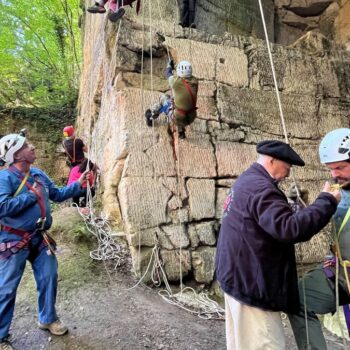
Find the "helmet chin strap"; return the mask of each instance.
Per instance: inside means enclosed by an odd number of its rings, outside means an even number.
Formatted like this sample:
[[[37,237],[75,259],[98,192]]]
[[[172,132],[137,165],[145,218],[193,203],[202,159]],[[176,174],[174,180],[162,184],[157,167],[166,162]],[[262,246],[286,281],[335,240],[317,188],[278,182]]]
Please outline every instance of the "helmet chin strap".
[[[15,159],[13,163],[13,164],[16,163],[25,162],[23,163],[31,164],[29,161],[23,158],[17,158],[19,159]]]

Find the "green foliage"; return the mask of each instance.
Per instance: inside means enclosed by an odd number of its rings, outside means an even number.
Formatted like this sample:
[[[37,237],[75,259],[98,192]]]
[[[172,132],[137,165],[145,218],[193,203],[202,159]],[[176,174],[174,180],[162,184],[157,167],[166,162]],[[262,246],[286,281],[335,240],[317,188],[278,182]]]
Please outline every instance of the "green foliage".
[[[9,107],[22,106],[46,107],[61,105],[72,100],[72,95],[76,96],[81,59],[80,29],[78,28],[79,12],[79,0],[0,0],[0,105]]]
[[[72,239],[74,243],[82,242],[90,242],[94,241],[94,237],[92,236],[91,232],[88,231],[84,223],[82,223],[74,226],[74,227],[71,231],[70,229],[69,238]]]

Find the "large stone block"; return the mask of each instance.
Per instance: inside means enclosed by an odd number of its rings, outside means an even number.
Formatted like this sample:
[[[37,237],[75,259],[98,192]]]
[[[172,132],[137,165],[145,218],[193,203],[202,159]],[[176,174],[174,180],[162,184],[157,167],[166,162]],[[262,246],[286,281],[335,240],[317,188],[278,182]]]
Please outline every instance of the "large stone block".
[[[201,223],[199,224],[189,225],[188,229],[188,233],[190,240],[192,249],[193,248],[198,247],[198,245],[215,245],[216,241],[215,232],[214,230],[215,222],[213,221],[209,222]]]
[[[183,60],[188,60],[192,63],[193,69],[193,75],[199,79],[210,80],[214,80],[215,76],[215,55],[208,55],[208,51],[212,53],[218,51],[215,45],[190,40],[186,39],[179,39],[171,38],[167,37],[165,43],[167,45],[176,53],[176,62]]]
[[[238,33],[246,35],[251,35],[260,38],[264,37],[263,29],[260,18],[259,7],[254,0],[218,0],[214,2],[211,0],[201,0],[196,13],[196,23],[198,28],[207,28],[212,33],[221,35],[226,32],[233,33]],[[264,9],[266,25],[270,37],[274,37],[274,1],[264,0],[262,1]]]
[[[185,140],[179,140],[178,152],[177,156],[179,164],[179,169],[180,173],[176,175],[182,177],[210,178],[216,176],[216,161],[213,146],[208,137],[204,138],[198,133],[193,133],[188,135]]]
[[[176,51],[178,61],[186,58],[190,60],[192,64],[195,76],[200,79],[211,80],[217,80],[226,84],[237,87],[243,87],[248,85],[248,60],[243,50],[237,47],[221,46],[189,40],[180,39],[166,38],[166,42],[172,49]],[[207,55],[209,51],[211,54]]]
[[[216,248],[210,247],[199,247],[196,251],[192,252],[192,265],[193,267],[195,280],[200,283],[204,283],[208,284],[213,281],[215,266],[215,256]]]
[[[274,92],[266,91],[265,92],[247,89],[235,89],[220,85],[218,91],[218,106],[221,112],[221,119],[226,123],[233,126],[240,125],[246,125],[256,129],[276,135],[283,135],[276,96]],[[318,122],[317,117],[316,102],[315,98],[308,96],[285,94],[281,94],[281,101],[283,108],[286,127],[291,136],[302,138],[317,138],[319,135],[315,126]]]
[[[191,269],[191,256],[189,250],[181,250],[181,254],[179,250],[161,250],[160,255],[163,263],[163,267],[167,277],[168,281],[179,281],[181,276],[183,277],[188,275],[188,274]],[[181,270],[179,269],[181,265]]]
[[[135,233],[131,234],[127,234],[126,236],[129,246],[135,247],[144,246],[152,247],[157,244],[157,240],[160,234],[160,228],[158,227],[154,227],[154,228],[138,231]]]
[[[172,225],[162,226],[159,235],[160,244],[163,248],[168,249],[188,248],[190,242],[185,230],[185,226],[180,224],[176,225]],[[165,244],[162,243],[164,240]]]
[[[173,149],[171,144],[170,138],[164,127],[159,134],[163,136],[160,137],[158,142],[147,150],[146,153],[149,159],[149,162],[153,165],[155,176],[175,176],[176,174],[174,157],[173,153]]]
[[[295,149],[305,162],[305,167],[293,167],[293,172],[298,180],[306,181],[307,180],[312,181],[325,180],[330,178],[328,171],[320,164],[318,152],[319,142],[309,140],[306,142],[295,140],[291,140],[291,146]]]
[[[130,177],[128,176],[140,177],[144,176],[146,177],[150,177],[154,175],[154,171],[151,160],[149,158],[144,152],[139,152],[135,151],[130,153],[127,157],[125,161],[125,164],[123,172],[123,177]]]
[[[207,120],[219,120],[219,118],[214,97],[200,96],[198,96],[197,101],[197,109],[198,107],[197,114],[197,118],[199,118]]]
[[[157,179],[149,178],[122,178],[118,190],[118,196],[123,215],[126,231],[128,233],[132,233],[144,229],[161,225],[167,223],[168,219],[166,213],[167,203],[172,193],[162,185]]]
[[[181,206],[181,202],[177,199],[180,197],[182,202],[185,198],[189,197],[188,196],[187,191],[185,186],[185,182],[183,178],[177,177],[163,177],[159,178],[159,180],[162,185],[163,186],[174,194],[175,198],[177,202],[178,206]]]
[[[287,6],[288,9],[299,15],[304,17],[309,16],[316,16],[321,14],[334,0],[291,0]]]
[[[216,144],[216,155],[218,166],[218,176],[221,177],[234,176],[238,176],[252,164],[257,159],[256,146],[242,143],[237,143],[222,141],[218,141]]]
[[[243,50],[236,47],[222,46],[217,46],[217,50],[216,54],[217,60],[217,67],[216,80],[223,83],[236,87],[247,87],[249,82],[248,77],[248,60]]]
[[[215,82],[213,81],[200,80],[198,84],[198,90],[197,97],[213,97],[215,96],[216,86]]]
[[[155,258],[153,253],[155,249],[151,248],[143,248],[139,251],[138,247],[130,246],[130,251],[132,259],[133,272],[134,272],[137,278],[143,277],[143,282],[146,283],[153,281],[151,275],[152,268],[155,262]]]
[[[338,100],[334,99],[323,99],[320,104],[319,110],[318,115],[319,113],[319,120],[318,127],[321,138],[327,133],[332,130],[338,128],[345,127],[349,127],[349,117],[350,115],[349,108],[338,103]]]
[[[189,179],[186,184],[188,189],[189,197],[190,216],[192,220],[200,220],[206,218],[214,218],[215,214],[215,181],[207,179]]]
[[[173,224],[182,224],[187,223],[190,221],[189,216],[189,209],[186,207],[184,208],[169,211],[169,213],[168,214],[170,219]]]

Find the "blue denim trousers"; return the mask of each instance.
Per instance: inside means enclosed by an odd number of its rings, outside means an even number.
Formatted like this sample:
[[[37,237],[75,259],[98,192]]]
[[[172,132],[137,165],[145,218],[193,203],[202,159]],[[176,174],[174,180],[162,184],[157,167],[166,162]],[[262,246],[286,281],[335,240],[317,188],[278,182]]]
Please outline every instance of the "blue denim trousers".
[[[38,292],[38,314],[39,322],[48,324],[53,322],[58,319],[55,308],[57,289],[57,270],[58,266],[56,257],[53,255],[48,255],[48,251],[47,247],[42,248],[42,236],[39,234],[35,234],[29,243],[29,249],[23,249],[12,255],[7,259],[0,259],[0,340],[7,337],[8,335],[14,312],[17,289],[23,274],[27,260],[31,263]]]

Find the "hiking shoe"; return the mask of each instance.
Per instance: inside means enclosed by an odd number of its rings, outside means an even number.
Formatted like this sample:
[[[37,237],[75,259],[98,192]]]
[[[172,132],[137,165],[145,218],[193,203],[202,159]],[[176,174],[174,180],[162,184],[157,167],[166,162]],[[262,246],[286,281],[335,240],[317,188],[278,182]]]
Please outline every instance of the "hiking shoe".
[[[15,350],[15,349],[12,345],[10,341],[8,339],[10,338],[6,338],[0,341],[0,350]]]
[[[38,322],[38,327],[43,330],[46,330],[50,331],[51,334],[56,335],[58,336],[63,335],[68,332],[68,328],[64,325],[64,323],[59,320],[57,320],[54,322],[49,324],[45,324]]]
[[[108,19],[112,22],[116,22],[117,21],[121,18],[122,18],[125,13],[125,9],[122,7],[120,8],[115,12],[110,11],[108,15]]]

